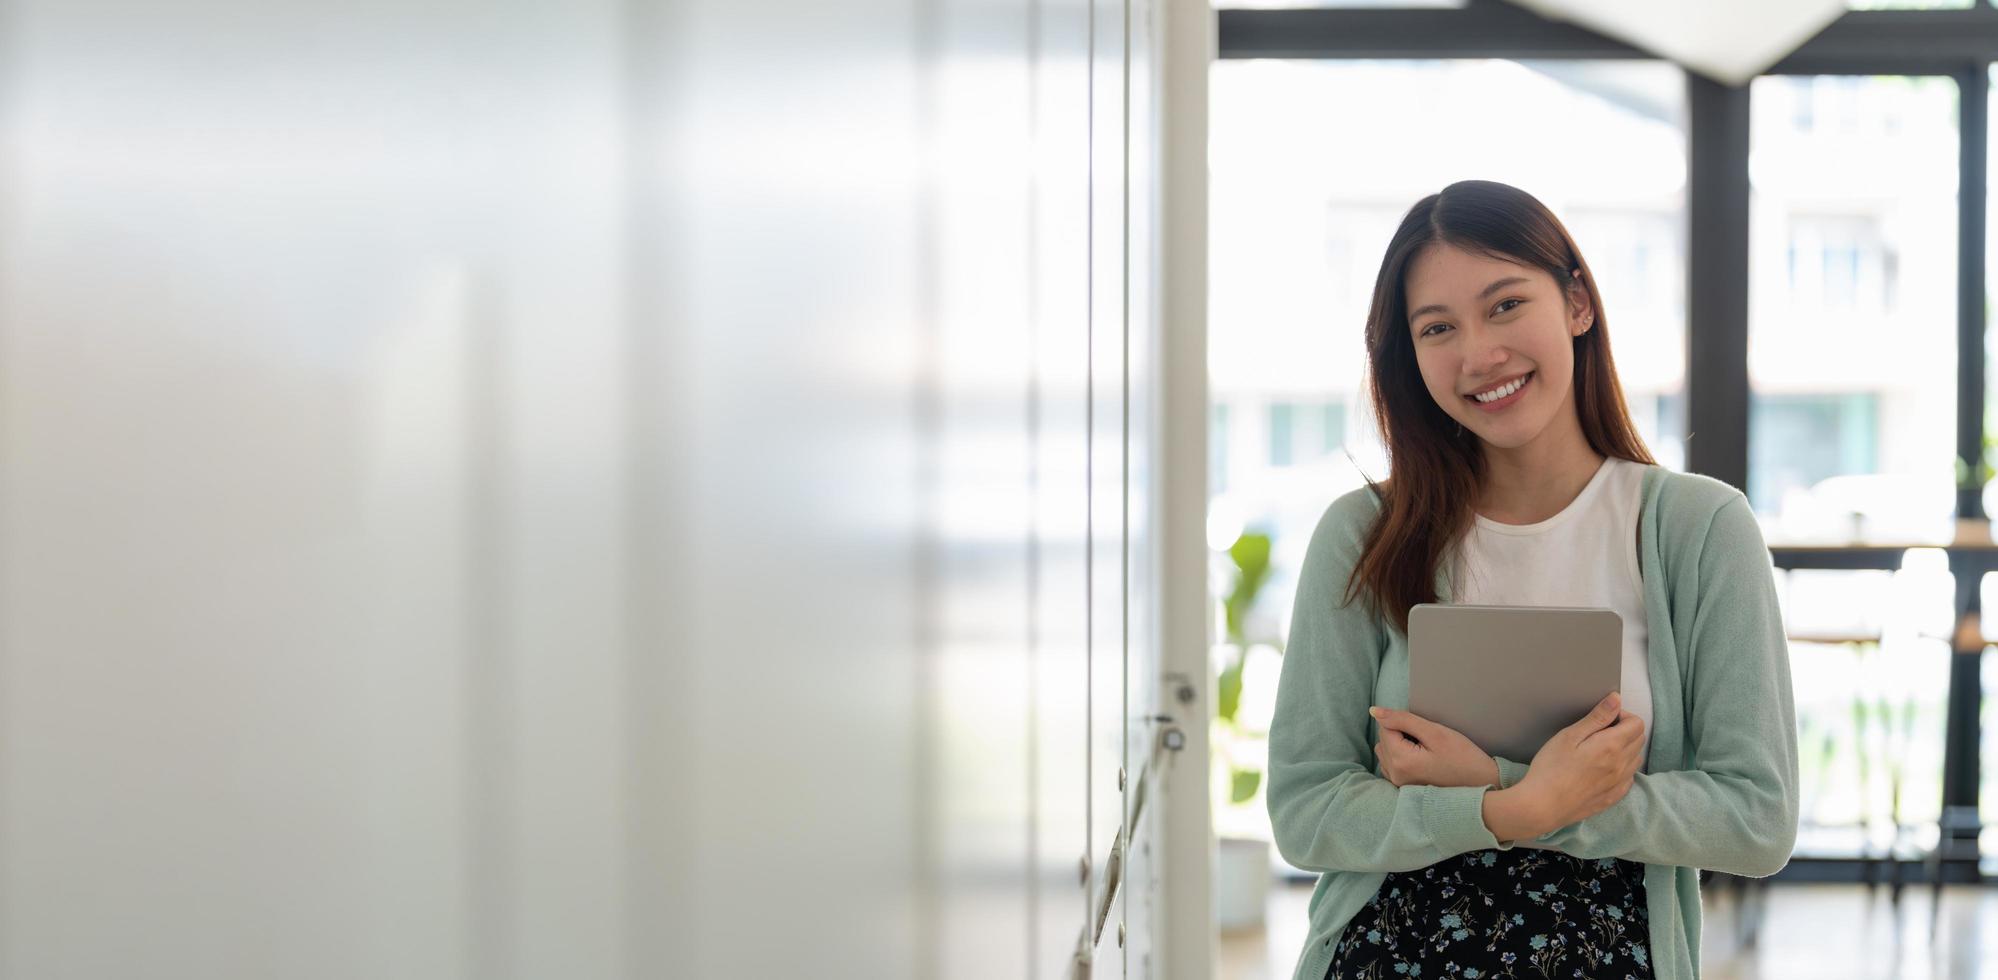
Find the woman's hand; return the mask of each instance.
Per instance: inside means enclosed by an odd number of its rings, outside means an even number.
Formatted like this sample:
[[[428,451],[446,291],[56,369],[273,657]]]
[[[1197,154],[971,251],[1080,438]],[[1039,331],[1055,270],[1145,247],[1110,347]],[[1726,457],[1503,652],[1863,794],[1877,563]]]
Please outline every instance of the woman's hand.
[[[1643,763],[1644,721],[1633,713],[1621,710],[1619,694],[1613,692],[1583,718],[1552,736],[1533,757],[1526,777],[1513,788],[1534,803],[1532,809],[1542,815],[1546,833],[1565,827],[1608,808],[1626,795]]]
[[[1381,729],[1381,738],[1374,748],[1384,776],[1398,787],[1413,785],[1443,786],[1499,786],[1500,776],[1495,760],[1465,736],[1455,730],[1404,711],[1376,707],[1369,710]]]

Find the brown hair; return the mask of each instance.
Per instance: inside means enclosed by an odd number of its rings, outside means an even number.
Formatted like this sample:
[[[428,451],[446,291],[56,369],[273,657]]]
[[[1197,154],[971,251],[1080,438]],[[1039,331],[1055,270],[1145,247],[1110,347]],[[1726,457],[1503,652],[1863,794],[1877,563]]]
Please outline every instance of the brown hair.
[[[1389,243],[1377,280],[1365,332],[1373,409],[1388,452],[1391,476],[1382,482],[1366,480],[1382,501],[1346,590],[1347,602],[1364,589],[1377,611],[1405,634],[1411,606],[1436,601],[1435,580],[1446,550],[1469,528],[1486,471],[1481,439],[1457,424],[1432,398],[1420,375],[1410,334],[1405,285],[1407,269],[1422,249],[1436,242],[1546,270],[1566,294],[1578,277],[1594,309],[1594,326],[1573,339],[1573,391],[1581,429],[1597,454],[1650,464],[1653,460],[1632,424],[1614,368],[1603,307],[1593,276],[1565,227],[1543,203],[1522,190],[1496,182],[1467,179],[1421,199],[1407,213]]]

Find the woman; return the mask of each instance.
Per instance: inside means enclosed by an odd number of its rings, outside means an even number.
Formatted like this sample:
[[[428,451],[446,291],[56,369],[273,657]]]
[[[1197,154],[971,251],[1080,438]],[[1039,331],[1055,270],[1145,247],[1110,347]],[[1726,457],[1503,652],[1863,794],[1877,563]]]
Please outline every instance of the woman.
[[[1701,868],[1765,877],[1785,865],[1795,840],[1798,806],[1795,720],[1786,645],[1765,545],[1744,497],[1724,483],[1655,466],[1630,422],[1612,362],[1600,293],[1571,236],[1540,201],[1506,184],[1465,180],[1417,202],[1394,234],[1378,277],[1366,334],[1374,411],[1391,459],[1388,479],[1334,500],[1317,526],[1303,562],[1271,730],[1268,804],[1279,852],[1295,866],[1323,873],[1310,902],[1312,926],[1296,980],[1419,977],[1691,978],[1698,975]],[[1623,618],[1623,687],[1525,761],[1492,758],[1459,733],[1408,713],[1406,627],[1410,607],[1430,601],[1614,608]]]

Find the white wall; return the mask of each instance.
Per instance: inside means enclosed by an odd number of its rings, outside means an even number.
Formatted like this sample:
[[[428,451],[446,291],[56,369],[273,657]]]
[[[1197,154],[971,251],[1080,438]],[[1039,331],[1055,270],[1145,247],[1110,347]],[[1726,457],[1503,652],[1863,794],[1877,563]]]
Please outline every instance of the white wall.
[[[1066,977],[1158,724],[1165,510],[1186,505],[1166,489],[1160,269],[1160,0],[772,3],[581,0],[565,3],[15,0],[0,11],[0,784],[0,978]],[[1161,918],[1205,902],[1204,867],[1174,893],[1146,845],[1140,830],[1126,889],[1091,951],[1095,976],[1165,976]]]

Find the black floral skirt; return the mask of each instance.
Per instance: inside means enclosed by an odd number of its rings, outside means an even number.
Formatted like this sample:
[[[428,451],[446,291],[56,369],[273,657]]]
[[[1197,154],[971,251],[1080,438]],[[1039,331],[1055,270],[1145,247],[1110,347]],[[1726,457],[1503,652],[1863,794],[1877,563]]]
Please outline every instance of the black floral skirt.
[[[1420,870],[1388,874],[1376,894],[1344,929],[1326,980],[1398,980],[1410,976],[1439,980],[1485,980],[1489,978],[1581,978],[1588,980],[1650,980],[1652,976],[1643,864],[1617,859],[1582,860],[1556,851],[1520,847],[1470,852]]]

